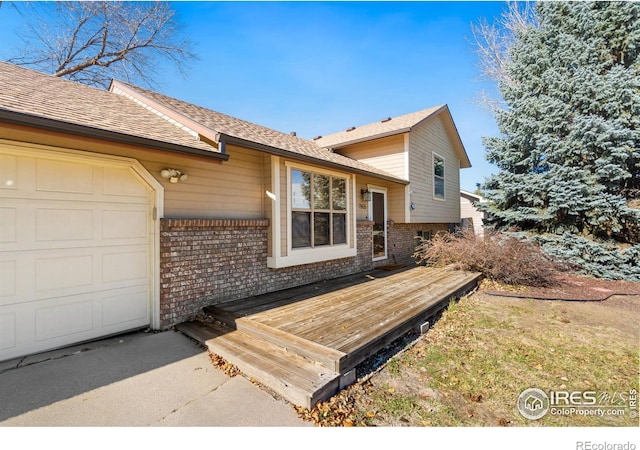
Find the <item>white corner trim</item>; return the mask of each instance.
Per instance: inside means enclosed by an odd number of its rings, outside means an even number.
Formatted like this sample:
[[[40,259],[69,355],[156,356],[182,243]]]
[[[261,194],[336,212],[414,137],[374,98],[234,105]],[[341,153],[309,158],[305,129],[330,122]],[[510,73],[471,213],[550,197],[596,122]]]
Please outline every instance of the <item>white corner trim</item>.
[[[276,200],[271,203],[273,223],[271,225],[272,239],[272,257],[279,258],[281,255],[281,210],[280,205],[282,195],[281,194],[280,171],[280,158],[277,156],[271,155],[271,168],[272,186],[273,192],[276,196]]]
[[[349,240],[349,232],[347,235],[347,244],[351,247],[356,250],[357,255],[357,203],[358,199],[357,186],[357,178],[355,174],[351,174],[351,186],[352,196],[351,211],[352,209],[351,218],[353,236],[353,240]],[[347,212],[349,215],[349,210]]]
[[[404,136],[404,177],[406,180],[410,180],[409,175],[409,163],[410,159],[409,156],[410,144],[410,140],[409,133],[406,133],[402,136]]]
[[[405,223],[410,223],[411,221],[411,194],[410,183],[409,185],[405,185],[404,198],[405,198],[404,215],[404,219]]]

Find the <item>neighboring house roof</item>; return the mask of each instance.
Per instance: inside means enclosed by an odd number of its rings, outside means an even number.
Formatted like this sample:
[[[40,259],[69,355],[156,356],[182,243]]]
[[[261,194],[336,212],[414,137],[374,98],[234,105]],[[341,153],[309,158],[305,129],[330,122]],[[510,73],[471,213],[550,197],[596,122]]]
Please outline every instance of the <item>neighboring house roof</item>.
[[[460,190],[460,195],[472,201],[484,202],[484,198],[481,196],[464,190]]]
[[[228,159],[228,155],[223,155],[214,147],[200,140],[195,136],[165,121],[160,120],[151,111],[146,111],[127,99],[109,92],[0,61],[0,121],[109,140],[177,152],[202,155],[224,160]]]
[[[434,107],[396,117],[389,117],[376,122],[361,126],[350,128],[344,131],[320,137],[314,140],[318,145],[325,148],[339,148],[358,143],[409,132],[417,126],[438,116],[442,116],[450,132],[452,144],[460,159],[460,168],[472,167],[447,105],[440,105]]]
[[[267,152],[340,168],[375,176],[397,182],[408,183],[407,181],[357,160],[333,152],[327,149],[319,147],[315,142],[271,129],[152,91],[120,81],[113,80],[109,90],[128,97],[169,120],[174,120],[197,132],[203,136],[217,143],[221,141]]]

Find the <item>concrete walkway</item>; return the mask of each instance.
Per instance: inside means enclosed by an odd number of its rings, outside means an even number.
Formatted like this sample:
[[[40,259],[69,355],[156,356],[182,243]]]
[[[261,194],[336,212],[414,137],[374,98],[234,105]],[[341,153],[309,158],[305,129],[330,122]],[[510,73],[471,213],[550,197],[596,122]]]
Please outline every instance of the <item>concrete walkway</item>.
[[[134,333],[70,348],[0,363],[0,427],[45,426],[259,426],[312,426],[297,417],[291,405],[276,399],[241,376],[230,378],[212,366],[206,352],[180,333],[169,331],[160,333]]]

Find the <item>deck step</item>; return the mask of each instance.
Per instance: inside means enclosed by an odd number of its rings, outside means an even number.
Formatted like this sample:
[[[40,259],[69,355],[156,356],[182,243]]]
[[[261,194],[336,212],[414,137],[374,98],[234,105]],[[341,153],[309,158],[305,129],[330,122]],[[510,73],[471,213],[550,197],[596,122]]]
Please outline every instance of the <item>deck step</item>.
[[[206,345],[210,351],[222,357],[237,367],[246,375],[267,386],[289,401],[297,405],[310,408],[320,401],[326,400],[338,392],[340,375],[318,363],[310,361],[282,347],[239,330],[234,330],[215,324],[196,322],[186,322],[175,326],[179,331]]]
[[[330,348],[287,332],[261,323],[255,320],[252,320],[250,316],[239,318],[228,312],[214,306],[208,306],[202,309],[206,313],[210,315],[231,329],[242,331],[250,335],[267,341],[279,347],[284,348],[312,362],[321,364],[326,368],[334,372],[341,372],[341,368],[346,357],[346,353]]]

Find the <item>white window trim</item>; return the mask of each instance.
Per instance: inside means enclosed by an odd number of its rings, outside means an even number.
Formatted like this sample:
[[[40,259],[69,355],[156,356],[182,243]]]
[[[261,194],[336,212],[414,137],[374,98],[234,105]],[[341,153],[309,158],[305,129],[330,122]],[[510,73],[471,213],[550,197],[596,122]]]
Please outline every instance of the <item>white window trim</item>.
[[[356,203],[355,190],[356,182],[355,175],[297,163],[285,160],[287,191],[286,218],[287,230],[286,236],[287,250],[287,256],[281,255],[281,249],[280,245],[274,248],[271,257],[266,261],[269,268],[279,268],[332,260],[348,257],[353,257],[357,255],[357,244],[356,215],[353,208]],[[313,248],[293,248],[291,231],[292,211],[291,170],[299,170],[321,175],[326,175],[345,179],[347,196],[351,193],[351,197],[346,210],[347,238],[347,243],[328,246],[321,246]],[[279,233],[281,229],[281,219],[278,214],[278,220],[274,222],[274,233]]]
[[[386,188],[373,185],[367,185],[368,190],[373,193],[380,193],[384,194],[384,228],[385,250],[385,254],[381,257],[373,258],[373,241],[372,244],[371,255],[374,262],[388,259],[388,232],[387,228],[388,214],[388,189]],[[369,204],[369,216],[373,221],[373,200]]]
[[[446,162],[446,158],[443,156],[432,151],[432,165],[431,172],[432,192],[432,196],[434,200],[439,201],[446,201],[446,181],[447,175]],[[444,192],[442,197],[436,196],[435,188],[436,190],[435,181],[435,160],[437,157],[443,161],[444,169],[443,184]]]

